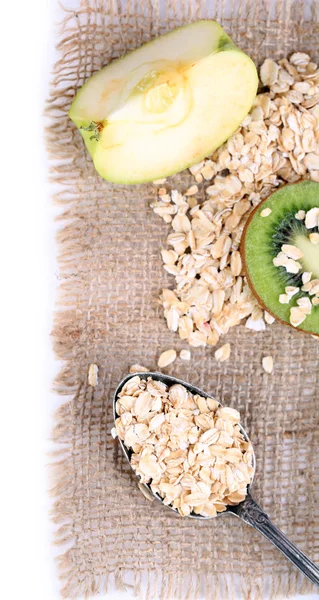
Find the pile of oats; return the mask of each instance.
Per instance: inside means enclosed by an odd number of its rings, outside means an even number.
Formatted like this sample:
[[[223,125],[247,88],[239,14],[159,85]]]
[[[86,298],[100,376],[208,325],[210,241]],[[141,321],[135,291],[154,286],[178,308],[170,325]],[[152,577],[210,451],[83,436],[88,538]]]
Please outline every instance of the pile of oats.
[[[253,453],[251,444],[244,439],[239,426],[240,416],[237,410],[220,406],[216,400],[192,394],[179,384],[170,387],[149,377],[146,381],[135,375],[125,384],[116,402],[116,411],[119,416],[116,420],[116,430],[118,435],[128,448],[132,449],[131,464],[140,479],[141,483],[148,483],[153,491],[161,496],[165,504],[177,509],[182,516],[187,516],[193,513],[213,517],[226,510],[226,506],[236,504],[244,500],[253,475]]]
[[[299,52],[277,63],[267,58],[260,69],[261,83],[269,89],[257,96],[250,112],[234,135],[208,159],[190,168],[196,182],[183,194],[176,190],[170,191],[163,186],[165,180],[157,183],[157,198],[151,207],[173,228],[167,238],[167,249],[161,250],[165,270],[175,277],[175,290],[164,289],[160,299],[169,330],[175,331],[192,346],[215,345],[228,330],[246,318],[246,328],[261,331],[274,321],[273,317],[261,309],[249,290],[243,273],[239,246],[244,226],[250,212],[260,201],[280,186],[306,177],[319,182],[319,69],[307,54]]]

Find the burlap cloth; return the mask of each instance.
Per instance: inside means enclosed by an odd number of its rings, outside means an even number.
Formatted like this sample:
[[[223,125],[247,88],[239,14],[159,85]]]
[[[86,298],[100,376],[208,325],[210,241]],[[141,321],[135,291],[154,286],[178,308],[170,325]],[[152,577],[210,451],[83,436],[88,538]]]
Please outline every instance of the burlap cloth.
[[[56,385],[59,393],[68,398],[58,413],[55,431],[54,518],[57,525],[56,542],[61,545],[59,567],[63,597],[77,598],[108,590],[114,583],[120,588],[129,583],[134,592],[148,599],[204,598],[208,599],[288,597],[316,589],[254,530],[230,515],[203,523],[177,517],[157,504],[148,502],[137,489],[136,481],[118,446],[111,437],[113,389],[132,364],[137,362],[155,369],[157,355],[165,349],[186,347],[176,334],[169,332],[156,299],[163,286],[173,286],[173,280],[162,268],[160,252],[167,234],[166,224],[148,207],[155,194],[152,185],[122,186],[106,183],[96,174],[80,136],[66,114],[74,95],[87,78],[109,61],[172,27],[201,18],[217,18],[234,40],[258,62],[265,57],[280,58],[297,49],[309,52],[313,58],[319,60],[319,32],[318,1],[305,9],[303,2],[232,2],[228,9],[223,2],[182,2],[92,0],[79,2],[78,11],[66,11],[58,42],[59,61],[55,64],[48,105],[49,125],[49,150],[53,159],[52,176],[58,188],[55,200],[63,207],[58,238],[60,288],[53,332],[55,351],[65,364]],[[231,360],[217,366],[211,347],[193,349],[190,364],[178,360],[166,370],[214,394],[220,401],[238,408],[255,447],[258,464],[253,494],[274,521],[314,560],[319,562],[318,467],[318,383],[319,341],[277,324],[258,334],[240,326],[233,328],[224,340],[232,344]],[[99,366],[99,386],[94,389],[87,384],[87,375],[90,362]],[[272,377],[261,371],[261,357],[270,354],[274,357],[275,368]],[[169,185],[185,190],[191,178],[186,172],[169,180]]]

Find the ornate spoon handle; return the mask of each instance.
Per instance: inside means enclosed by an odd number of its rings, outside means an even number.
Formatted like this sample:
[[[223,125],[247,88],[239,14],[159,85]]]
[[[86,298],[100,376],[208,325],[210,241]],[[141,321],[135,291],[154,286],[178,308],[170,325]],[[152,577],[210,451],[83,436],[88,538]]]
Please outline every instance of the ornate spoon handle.
[[[319,567],[314,563],[287,538],[271,521],[267,515],[253,499],[249,494],[243,502],[236,506],[231,507],[230,511],[234,513],[244,521],[256,529],[261,533],[283,553],[310,581],[319,587]]]

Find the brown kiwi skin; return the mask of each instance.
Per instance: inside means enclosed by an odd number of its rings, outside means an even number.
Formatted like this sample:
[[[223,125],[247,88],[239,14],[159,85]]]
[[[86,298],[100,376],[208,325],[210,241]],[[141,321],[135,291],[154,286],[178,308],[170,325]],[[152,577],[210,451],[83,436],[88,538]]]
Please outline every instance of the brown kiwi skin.
[[[259,305],[270,314],[279,322],[291,328],[295,331],[299,331],[306,334],[319,338],[319,334],[313,333],[311,331],[305,330],[301,326],[296,327],[285,321],[281,319],[269,310],[256,291],[248,273],[245,251],[245,241],[247,230],[252,219],[259,208],[265,202],[279,189],[300,183],[305,180],[301,179],[291,184],[287,184],[275,190],[260,202],[253,210],[250,214],[245,224],[241,240],[240,247],[240,253],[242,261],[243,267],[243,273],[247,280],[250,289],[257,300]]]

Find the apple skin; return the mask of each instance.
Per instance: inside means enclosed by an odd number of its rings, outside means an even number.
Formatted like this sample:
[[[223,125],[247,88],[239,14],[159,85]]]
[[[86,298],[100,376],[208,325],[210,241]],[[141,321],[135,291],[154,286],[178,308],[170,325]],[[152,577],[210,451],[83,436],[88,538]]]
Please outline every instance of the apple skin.
[[[140,48],[113,62],[91,77],[78,92],[70,108],[69,115],[79,130],[97,171],[102,178],[120,184],[134,184],[145,183],[173,175],[187,168],[209,156],[224,142],[229,138],[249,112],[257,91],[258,77],[255,65],[248,56],[241,51],[219,25],[214,21],[198,21],[189,25],[180,27],[144,45]],[[164,141],[160,156],[156,156],[159,137],[158,132],[150,132],[145,136],[136,127],[130,135],[130,144],[122,156],[117,147],[126,145],[125,139],[131,123],[125,121],[116,125],[121,142],[102,148],[101,143],[105,136],[105,129],[113,125],[112,116],[117,108],[116,91],[110,86],[112,96],[111,101],[111,112],[106,111],[102,120],[101,103],[96,110],[93,86],[97,89],[97,95],[101,93],[101,82],[104,77],[108,91],[107,76],[111,68],[118,73],[124,70],[123,82],[131,77],[131,72],[125,73],[127,62],[136,56],[135,64],[138,64],[138,53],[149,53],[156,43],[164,49],[166,40],[175,36],[178,43],[179,32],[185,37],[185,32],[190,40],[194,37],[201,39],[197,32],[202,28],[206,42],[196,41],[197,46],[204,45],[202,57],[196,47],[197,61],[185,73],[189,73],[207,62],[207,69],[202,68],[204,75],[214,81],[214,63],[225,61],[225,67],[218,65],[218,78],[219,82],[228,72],[227,85],[228,89],[233,85],[227,62],[238,79],[236,63],[248,72],[244,74],[247,81],[243,83],[243,93],[240,102],[229,100],[229,113],[223,115],[224,125],[218,128],[219,111],[225,111],[224,105],[227,104],[227,92],[223,102],[216,102],[216,108],[204,107],[201,114],[202,130],[197,121],[188,125],[192,140],[186,152],[181,148],[175,147],[181,133],[178,126],[165,128],[174,130],[174,135]],[[215,124],[208,136],[206,131],[213,119]],[[86,130],[92,127],[92,122],[97,124],[98,130]],[[240,85],[240,80],[233,84],[237,90]],[[191,91],[197,90],[196,80]],[[211,27],[211,40],[208,34],[208,27]],[[155,160],[149,164],[152,154]],[[133,160],[135,164],[129,170]],[[185,126],[183,130],[185,139]]]

